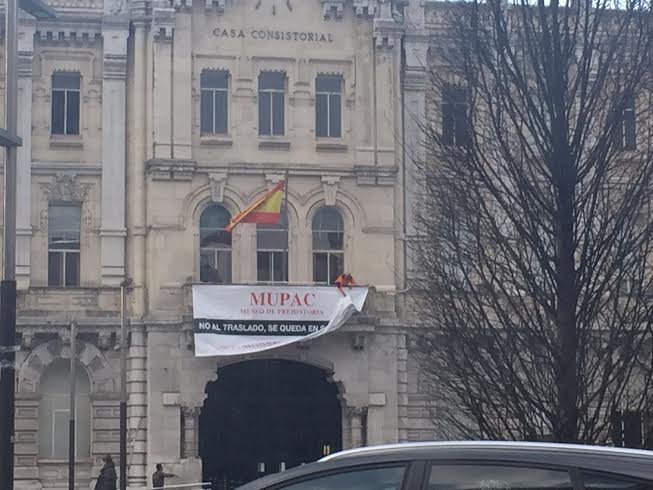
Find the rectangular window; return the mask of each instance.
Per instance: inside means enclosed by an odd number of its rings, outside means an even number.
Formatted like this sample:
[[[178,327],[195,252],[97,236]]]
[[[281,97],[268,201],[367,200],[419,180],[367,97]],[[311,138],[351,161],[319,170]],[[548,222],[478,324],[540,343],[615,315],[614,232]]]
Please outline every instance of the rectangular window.
[[[77,205],[50,205],[48,213],[48,285],[59,287],[75,287],[80,285],[80,233],[81,207]]]
[[[64,409],[55,409],[53,412],[52,425],[53,423],[52,432],[53,437],[52,442],[52,457],[58,459],[64,459],[68,457],[69,443],[69,428],[70,410],[66,408]]]
[[[344,272],[344,254],[341,252],[314,252],[313,262],[314,278],[314,283],[334,284],[337,277]]]
[[[317,137],[324,137],[337,138],[341,137],[341,125],[342,77],[334,75],[319,75],[316,79],[316,87],[315,118],[316,116],[315,128]]]
[[[281,489],[286,490],[340,490],[344,489],[357,490],[400,490],[403,485],[405,470],[404,466],[384,467],[379,467],[373,468],[361,466],[351,469],[349,468],[328,474],[318,474],[311,479],[306,479],[299,481],[292,481],[288,484],[282,484]]]
[[[627,96],[624,100],[624,107],[621,115],[621,119],[617,127],[615,135],[616,140],[615,143],[618,150],[636,150],[636,125],[635,102],[635,98],[631,96]]]
[[[52,134],[57,134],[76,135],[80,133],[80,97],[81,77],[79,73],[70,72],[55,72],[52,76],[51,124],[51,130]]]
[[[447,490],[451,489],[482,490],[489,488],[502,489],[540,490],[545,489],[570,490],[574,489],[569,473],[565,471],[523,466],[505,466],[499,462],[495,464],[489,462],[483,465],[467,464],[434,464],[431,468],[428,484],[428,490]]]
[[[596,472],[582,471],[581,476],[583,483],[582,487],[586,490],[604,490],[608,489],[623,490],[651,490],[651,483],[647,481],[636,481],[638,480],[628,478],[627,476],[613,475]]]
[[[207,70],[202,72],[201,77],[201,105],[200,109],[201,115],[201,134],[228,134],[228,81],[229,75],[227,71],[221,70]]]
[[[284,135],[285,129],[285,74],[282,72],[264,72],[259,75],[259,135],[268,136],[277,136]]]
[[[231,250],[223,249],[202,249],[200,252],[200,281],[219,284],[230,284],[232,280],[231,271]]]
[[[278,225],[257,225],[257,280],[260,282],[288,282],[288,253],[286,243],[286,233],[284,224]]]
[[[613,428],[612,433],[613,444],[618,447],[637,448],[641,448],[643,441],[643,425],[642,414],[638,411],[619,410],[613,412],[612,417]]]
[[[446,85],[443,91],[442,100],[442,140],[445,145],[466,146],[469,142],[469,121],[467,97],[467,92],[465,88],[451,85]]]

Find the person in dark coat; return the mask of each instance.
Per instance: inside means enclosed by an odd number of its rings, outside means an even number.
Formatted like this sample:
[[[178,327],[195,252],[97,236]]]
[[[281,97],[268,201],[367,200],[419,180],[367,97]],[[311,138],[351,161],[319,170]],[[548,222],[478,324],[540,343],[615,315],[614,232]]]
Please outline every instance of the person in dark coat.
[[[95,486],[95,490],[116,490],[117,486],[117,476],[114,463],[110,455],[106,455],[103,459],[104,465],[100,472]]]
[[[164,473],[162,464],[156,464],[156,472],[152,476],[152,482],[153,488],[161,488],[165,487],[165,479],[175,477],[176,475],[169,473]]]

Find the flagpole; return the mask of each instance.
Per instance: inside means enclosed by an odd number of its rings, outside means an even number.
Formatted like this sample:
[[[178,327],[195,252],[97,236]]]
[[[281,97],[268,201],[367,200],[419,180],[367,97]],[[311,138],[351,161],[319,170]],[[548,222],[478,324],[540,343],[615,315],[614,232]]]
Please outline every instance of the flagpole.
[[[75,322],[73,320],[70,325],[70,348],[71,352],[70,363],[70,390],[69,413],[69,439],[68,484],[69,490],[75,490],[75,468],[76,446],[75,422],[76,414],[76,371],[77,367],[76,342],[77,330]]]
[[[289,255],[289,226],[288,205],[288,201],[289,173],[287,169],[285,173],[284,194],[284,202],[283,206],[284,212],[284,223],[285,245],[285,249],[283,255],[283,266],[282,273],[286,273],[286,281],[289,282],[289,263],[288,259]]]

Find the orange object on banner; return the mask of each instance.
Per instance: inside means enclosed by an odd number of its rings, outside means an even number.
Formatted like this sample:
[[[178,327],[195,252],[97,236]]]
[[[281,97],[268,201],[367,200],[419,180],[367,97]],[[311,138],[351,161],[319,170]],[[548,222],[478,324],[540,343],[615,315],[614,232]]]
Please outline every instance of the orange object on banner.
[[[229,225],[224,229],[230,233],[236,225],[240,223],[273,224],[279,224],[281,215],[281,211],[285,182],[282,181],[277,184],[267,193],[244,210],[232,218]]]

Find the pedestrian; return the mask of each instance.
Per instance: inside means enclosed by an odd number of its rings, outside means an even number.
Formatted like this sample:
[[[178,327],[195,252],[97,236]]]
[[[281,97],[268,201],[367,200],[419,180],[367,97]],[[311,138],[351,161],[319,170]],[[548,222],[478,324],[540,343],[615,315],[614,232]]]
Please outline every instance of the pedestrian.
[[[162,464],[156,464],[156,472],[152,476],[152,484],[153,488],[163,488],[165,485],[165,479],[175,477],[176,475],[169,473],[164,473]]]
[[[101,470],[99,475],[95,486],[95,490],[116,490],[117,486],[117,475],[115,469],[115,465],[112,459],[111,455],[107,455],[103,459],[104,466]]]
[[[346,286],[350,289],[357,284],[356,283],[351,273],[343,273],[336,277],[335,284],[342,295],[346,296],[344,289]]]

